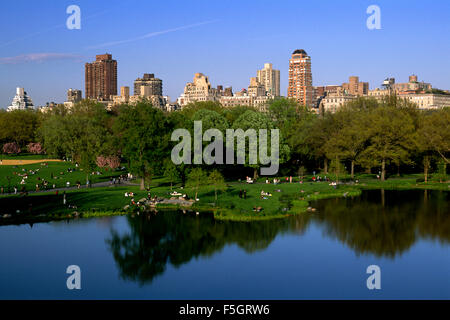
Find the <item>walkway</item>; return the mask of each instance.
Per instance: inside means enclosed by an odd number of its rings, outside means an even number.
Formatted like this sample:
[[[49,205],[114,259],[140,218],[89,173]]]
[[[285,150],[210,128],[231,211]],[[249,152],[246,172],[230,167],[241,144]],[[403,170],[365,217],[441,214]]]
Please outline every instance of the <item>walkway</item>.
[[[53,193],[57,191],[60,192],[74,190],[88,189],[97,188],[111,187],[126,186],[139,186],[139,184],[135,184],[128,181],[121,181],[121,183],[111,184],[110,180],[109,181],[101,182],[92,184],[89,188],[85,185],[81,185],[79,189],[76,185],[71,187],[66,187],[51,189],[36,191],[28,191],[28,194],[36,194],[49,193]],[[10,193],[6,193],[0,194],[1,195],[14,195],[14,192]],[[17,195],[21,194],[18,190]]]

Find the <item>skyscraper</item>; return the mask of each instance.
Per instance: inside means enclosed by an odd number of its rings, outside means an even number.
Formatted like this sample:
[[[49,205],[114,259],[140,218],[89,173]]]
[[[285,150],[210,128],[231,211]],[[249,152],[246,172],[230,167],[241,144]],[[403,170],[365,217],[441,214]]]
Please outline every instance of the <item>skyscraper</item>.
[[[117,61],[112,59],[112,55],[110,54],[96,55],[96,61],[92,63],[86,63],[85,68],[85,76],[86,98],[101,100],[109,100],[113,95],[117,95]]]
[[[290,60],[289,69],[289,74],[288,97],[296,99],[300,104],[309,107],[313,107],[314,102],[313,95],[312,77],[311,66],[311,59],[303,49],[294,51]]]
[[[280,96],[280,71],[273,69],[271,63],[265,63],[263,69],[257,71],[257,80],[260,84],[264,85],[267,95],[273,96],[277,97]]]

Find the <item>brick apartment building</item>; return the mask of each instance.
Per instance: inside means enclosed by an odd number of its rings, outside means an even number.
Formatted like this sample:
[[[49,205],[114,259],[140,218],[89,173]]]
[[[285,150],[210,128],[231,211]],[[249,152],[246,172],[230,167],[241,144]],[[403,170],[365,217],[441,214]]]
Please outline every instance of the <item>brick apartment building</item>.
[[[85,90],[86,98],[107,101],[105,100],[110,100],[110,96],[117,95],[117,61],[112,59],[112,55],[108,54],[96,55],[96,60],[92,63],[85,63]]]

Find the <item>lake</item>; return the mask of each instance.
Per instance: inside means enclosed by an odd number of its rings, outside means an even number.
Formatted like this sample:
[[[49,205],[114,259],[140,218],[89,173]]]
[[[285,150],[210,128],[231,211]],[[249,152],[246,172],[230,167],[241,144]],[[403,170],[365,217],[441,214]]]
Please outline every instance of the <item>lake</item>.
[[[246,223],[215,221],[211,214],[168,212],[135,216],[123,216],[0,227],[0,299],[450,299],[450,193],[442,191],[392,191],[374,190],[364,192],[360,197],[323,200],[311,203],[317,211],[278,220]],[[68,290],[66,268],[71,265],[78,265],[81,271],[81,290]],[[377,265],[380,269],[381,289],[369,290],[366,283],[370,275],[366,272],[369,265]]]

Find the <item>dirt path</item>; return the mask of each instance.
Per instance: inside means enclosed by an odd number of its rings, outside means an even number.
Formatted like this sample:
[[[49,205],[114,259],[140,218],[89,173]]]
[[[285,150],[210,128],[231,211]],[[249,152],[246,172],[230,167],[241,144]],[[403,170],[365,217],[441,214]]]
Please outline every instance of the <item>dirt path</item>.
[[[0,165],[10,166],[15,165],[25,165],[41,163],[46,162],[63,162],[63,160],[53,159],[37,159],[35,160],[0,160]]]

